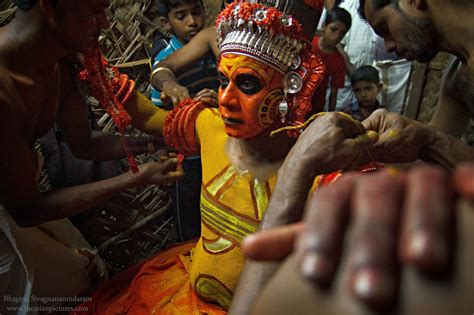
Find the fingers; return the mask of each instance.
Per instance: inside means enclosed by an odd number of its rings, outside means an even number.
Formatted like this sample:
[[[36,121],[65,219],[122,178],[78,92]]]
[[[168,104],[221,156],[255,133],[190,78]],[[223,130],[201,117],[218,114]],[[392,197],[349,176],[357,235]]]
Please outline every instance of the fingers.
[[[398,223],[403,187],[401,178],[390,175],[385,172],[380,172],[375,174],[360,176],[355,185],[352,199],[353,225],[350,237],[348,256],[349,279],[347,284],[349,290],[354,297],[369,306],[377,308],[392,304],[396,297],[397,287],[397,262],[396,251]]]
[[[167,99],[171,99],[173,105],[177,105],[178,104],[186,99],[190,98],[189,93],[187,88],[183,87],[178,84],[172,83],[169,84],[171,85],[167,85],[166,88],[164,87],[162,92],[161,93],[161,98],[164,103]]]
[[[194,99],[197,100],[199,100],[210,105],[214,107],[217,107],[218,105],[218,94],[214,90],[208,89],[203,89],[195,95]]]
[[[162,162],[162,168],[161,172],[162,174],[166,174],[170,172],[175,171],[177,170],[177,166],[178,162],[177,158],[170,158]]]
[[[384,109],[377,109],[368,117],[362,122],[362,125],[368,130],[379,132],[382,126],[383,121],[384,117],[388,114],[388,111]]]
[[[306,207],[304,220],[305,225],[301,234],[297,242],[297,256],[303,276],[324,285],[332,279],[339,261],[344,237],[344,233],[348,218],[350,198],[354,180],[354,174],[347,174],[337,182],[330,186],[320,188],[311,197]]]
[[[454,214],[453,210],[454,204],[453,200],[454,196],[451,190],[448,186],[448,175],[440,169],[429,167],[420,167],[412,170],[407,177],[407,187],[406,200],[402,225],[401,241],[399,251],[403,261],[406,263],[414,265],[423,271],[430,272],[439,272],[446,269],[449,258],[450,241],[451,237],[451,229],[453,225]]]
[[[474,201],[474,163],[470,163],[462,164],[456,168],[453,178],[454,186],[459,193],[464,197]]]
[[[290,254],[293,250],[294,243],[297,233],[303,228],[303,223],[294,223],[296,224],[287,225],[273,229],[261,231],[250,235],[245,238],[241,244],[241,248],[246,256],[252,259],[260,261],[268,261],[281,260]]]

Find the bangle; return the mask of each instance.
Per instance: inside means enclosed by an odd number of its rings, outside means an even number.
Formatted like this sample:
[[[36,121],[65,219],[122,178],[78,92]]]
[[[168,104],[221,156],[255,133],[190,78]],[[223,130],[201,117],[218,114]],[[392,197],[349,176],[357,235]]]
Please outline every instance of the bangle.
[[[150,77],[150,83],[152,82],[154,77],[158,72],[163,71],[167,72],[171,75],[174,80],[176,80],[175,76],[172,70],[166,67],[159,67],[155,69],[154,69],[151,74]]]

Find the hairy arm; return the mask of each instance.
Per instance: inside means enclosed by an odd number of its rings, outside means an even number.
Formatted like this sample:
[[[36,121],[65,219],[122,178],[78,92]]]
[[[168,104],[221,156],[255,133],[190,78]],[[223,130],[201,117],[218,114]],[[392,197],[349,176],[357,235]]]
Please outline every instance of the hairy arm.
[[[0,94],[0,145],[3,149],[0,159],[0,172],[2,179],[0,183],[0,201],[19,226],[34,226],[47,221],[70,217],[101,203],[115,194],[127,188],[150,184],[169,184],[183,175],[176,170],[177,159],[169,159],[162,163],[153,162],[140,165],[140,173],[134,174],[130,171],[115,177],[89,184],[52,190],[44,193],[39,192],[35,179],[37,170],[36,157],[31,140],[31,130],[25,127],[25,112],[20,98],[14,93],[6,93],[4,89]],[[82,134],[79,136],[72,134],[75,149],[83,147],[83,141],[79,139],[81,135],[91,136],[89,126],[78,118],[85,119],[85,109],[81,111],[72,111],[72,114],[78,116],[70,122],[76,127],[86,127],[87,131],[79,130]],[[119,139],[114,137],[108,140],[114,144],[107,148],[107,153],[103,153],[103,157],[123,154]],[[104,144],[103,151],[107,141],[104,137],[100,137],[99,143]],[[90,143],[98,140],[91,137]],[[101,147],[93,142],[93,146]],[[88,153],[99,149],[95,148]],[[82,102],[80,106],[85,107]]]
[[[0,183],[0,193],[1,201],[15,220],[21,226],[33,226],[46,221],[69,217],[89,208],[93,205],[103,201],[114,193],[129,187],[136,181],[133,174],[127,173],[112,179],[80,186],[55,190],[45,193],[40,193],[36,185],[35,177],[37,169],[36,156],[31,143],[29,143],[20,117],[15,111],[7,110],[4,101],[2,107],[0,133],[0,145],[3,149],[0,164],[0,172],[2,179]]]
[[[366,136],[364,140],[360,137],[365,131],[361,125],[336,113],[328,113],[315,121],[305,130],[289,153],[278,173],[278,179],[262,223],[259,229],[264,230],[296,222],[301,219],[307,197],[316,175],[332,172],[347,166],[370,145],[370,139]],[[277,268],[279,263],[266,263],[256,262],[248,259],[243,270],[236,293],[230,310],[230,314],[248,314],[257,294]]]
[[[454,59],[448,66],[444,74],[441,85],[441,91],[436,110],[429,124],[432,127],[449,135],[459,138],[462,136],[470,119],[470,114],[466,105],[459,99],[459,96],[466,92],[456,83],[466,79],[460,77],[458,70],[461,65],[459,59]]]
[[[428,162],[434,162],[442,166],[447,169],[452,170],[456,164],[468,161],[474,161],[474,148],[465,144],[459,140],[466,128],[472,116],[468,109],[468,105],[464,97],[465,93],[469,93],[469,85],[466,73],[463,73],[463,65],[459,59],[455,58],[449,65],[444,74],[440,96],[435,114],[429,124],[433,129],[433,139],[422,152],[421,159]]]

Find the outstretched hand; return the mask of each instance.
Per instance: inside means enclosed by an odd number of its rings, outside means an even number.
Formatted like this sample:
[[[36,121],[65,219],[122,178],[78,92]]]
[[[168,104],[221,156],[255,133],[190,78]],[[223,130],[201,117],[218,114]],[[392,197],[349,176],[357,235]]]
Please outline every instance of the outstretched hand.
[[[160,162],[150,162],[139,166],[139,172],[134,175],[136,179],[140,184],[145,185],[155,184],[160,185],[167,185],[172,183],[184,176],[184,172],[177,158],[173,153],[169,155],[160,157]]]
[[[393,169],[367,175],[348,174],[332,185],[321,188],[309,198],[305,212],[304,222],[257,233],[249,236],[242,244],[243,251],[251,258],[258,260],[280,260],[294,250],[300,265],[300,273],[306,278],[319,284],[328,284],[334,278],[343,249],[348,257],[350,275],[347,286],[354,297],[365,304],[378,307],[393,302],[396,297],[397,291],[399,261],[406,265],[410,265],[425,273],[437,275],[446,271],[453,253],[454,189],[466,197],[474,200],[474,164],[458,167],[451,181],[447,173],[435,167],[417,167],[404,174],[395,175]],[[350,236],[344,235],[349,223],[353,229]]]

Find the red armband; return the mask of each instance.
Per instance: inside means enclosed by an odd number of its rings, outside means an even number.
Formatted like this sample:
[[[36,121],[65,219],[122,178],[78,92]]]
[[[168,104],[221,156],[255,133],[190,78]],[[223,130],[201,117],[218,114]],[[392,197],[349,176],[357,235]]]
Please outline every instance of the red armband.
[[[197,118],[200,113],[207,107],[204,103],[190,99],[187,99],[182,102],[167,115],[163,129],[163,134],[166,144],[186,156],[195,155],[199,154],[200,150],[195,131]]]
[[[317,186],[318,188],[324,186],[332,184],[337,181],[341,176],[342,178],[343,173],[342,171],[339,171],[323,175],[318,178]],[[371,172],[383,169],[384,165],[380,163],[375,162],[371,162],[367,164],[360,167],[356,170],[359,173],[364,173]]]

